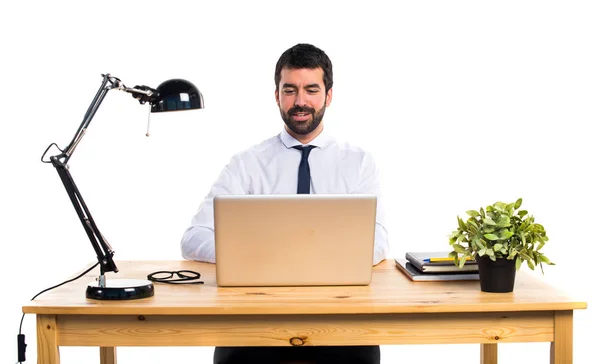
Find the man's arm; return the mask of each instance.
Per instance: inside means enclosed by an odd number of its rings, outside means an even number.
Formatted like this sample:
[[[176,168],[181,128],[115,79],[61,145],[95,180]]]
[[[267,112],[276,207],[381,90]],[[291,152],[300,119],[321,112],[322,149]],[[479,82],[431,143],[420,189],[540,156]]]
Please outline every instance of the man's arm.
[[[373,265],[375,265],[386,259],[389,249],[388,234],[385,225],[385,210],[382,195],[378,169],[374,159],[371,154],[365,153],[363,160],[362,159],[361,172],[358,188],[356,193],[363,194],[372,194],[377,196],[377,207],[375,233],[374,251],[373,260]]]
[[[217,195],[232,194],[245,194],[246,192],[241,181],[240,176],[241,167],[238,159],[234,157],[230,163],[224,168],[217,180],[213,185],[209,193],[202,202],[196,214],[193,218],[191,224],[184,233],[183,237],[180,244],[182,255],[184,259],[215,263],[214,224],[213,198]]]

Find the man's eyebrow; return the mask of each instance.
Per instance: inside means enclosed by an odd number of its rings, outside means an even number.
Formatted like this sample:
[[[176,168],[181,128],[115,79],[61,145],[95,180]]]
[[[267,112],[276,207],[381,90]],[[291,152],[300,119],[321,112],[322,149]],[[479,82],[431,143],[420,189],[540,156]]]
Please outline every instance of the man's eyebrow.
[[[295,84],[285,83],[282,86],[282,88],[291,88],[296,89],[298,88]],[[312,88],[321,88],[319,84],[317,83],[313,83],[315,84],[311,84],[304,86],[305,89]]]

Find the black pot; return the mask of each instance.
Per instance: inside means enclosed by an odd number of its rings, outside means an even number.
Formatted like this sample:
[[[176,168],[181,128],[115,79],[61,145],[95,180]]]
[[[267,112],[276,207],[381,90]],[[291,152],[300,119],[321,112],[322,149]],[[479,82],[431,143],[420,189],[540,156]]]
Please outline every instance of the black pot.
[[[510,260],[503,258],[496,257],[496,261],[492,261],[487,255],[482,257],[476,254],[476,261],[478,262],[481,291],[487,292],[502,293],[512,292],[514,288],[515,277],[516,273],[516,260],[514,259]]]

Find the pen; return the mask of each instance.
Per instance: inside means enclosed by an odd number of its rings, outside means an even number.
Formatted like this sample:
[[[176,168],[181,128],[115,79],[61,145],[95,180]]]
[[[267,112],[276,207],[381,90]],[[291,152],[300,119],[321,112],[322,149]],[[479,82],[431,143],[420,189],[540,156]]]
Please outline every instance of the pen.
[[[431,258],[428,258],[424,259],[424,262],[428,263],[433,262],[450,262],[454,261],[454,258],[446,257],[435,257]],[[472,260],[471,258],[467,258],[467,260]]]

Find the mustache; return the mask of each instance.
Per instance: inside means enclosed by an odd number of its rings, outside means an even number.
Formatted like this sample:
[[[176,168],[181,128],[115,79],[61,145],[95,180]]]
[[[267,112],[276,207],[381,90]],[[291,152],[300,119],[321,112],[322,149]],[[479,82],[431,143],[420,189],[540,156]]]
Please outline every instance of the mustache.
[[[313,116],[316,110],[314,108],[303,106],[305,107],[298,106],[296,106],[287,111],[289,112],[286,113],[290,116],[293,114],[298,113],[311,113]]]

